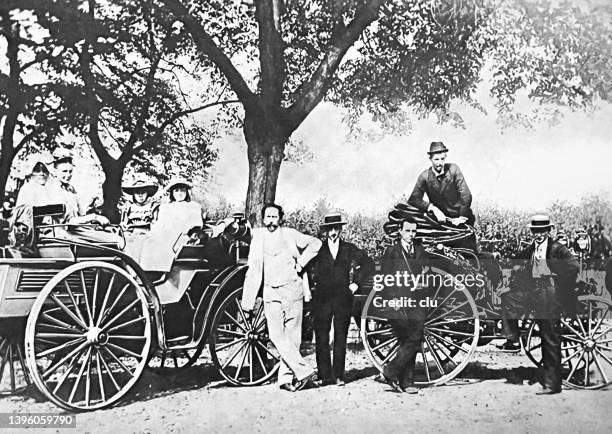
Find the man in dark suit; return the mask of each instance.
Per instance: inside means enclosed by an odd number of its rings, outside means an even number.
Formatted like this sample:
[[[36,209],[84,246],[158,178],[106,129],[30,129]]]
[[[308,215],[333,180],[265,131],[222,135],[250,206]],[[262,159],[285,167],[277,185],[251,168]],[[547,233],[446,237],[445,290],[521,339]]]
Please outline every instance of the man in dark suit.
[[[466,223],[470,225],[474,224],[475,218],[471,208],[472,196],[462,173],[458,166],[452,163],[445,163],[448,150],[442,142],[431,142],[428,154],[432,166],[420,174],[409,198],[408,203],[424,212],[432,212],[438,221],[443,223],[448,220],[455,225]],[[426,193],[429,201],[423,198]]]
[[[559,317],[563,308],[570,309],[575,308],[575,299],[572,295],[579,269],[579,265],[567,247],[553,240],[550,236],[551,225],[548,215],[539,214],[532,217],[530,228],[535,240],[524,250],[517,255],[517,259],[524,260],[526,265],[523,269],[521,277],[521,288],[513,288],[503,296],[502,303],[505,330],[509,342],[518,344],[519,335],[517,319],[533,310],[539,327],[542,344],[543,388],[538,394],[553,394],[561,392],[561,355],[560,338],[557,330]],[[518,263],[515,268],[518,272],[522,267]]]
[[[383,375],[385,380],[394,390],[409,393],[418,393],[418,389],[413,386],[414,376],[413,370],[417,353],[422,341],[424,325],[428,308],[419,306],[418,301],[426,296],[426,289],[422,287],[411,288],[403,287],[394,289],[398,297],[409,296],[416,301],[415,307],[403,308],[400,313],[401,318],[389,319],[398,339],[399,346],[395,357],[386,364],[383,369]],[[426,260],[426,253],[421,244],[413,242],[417,231],[417,224],[407,221],[403,221],[400,228],[401,241],[388,247],[383,256],[381,274],[386,275],[394,275],[398,272],[402,273],[407,272],[415,276],[421,274]]]
[[[374,264],[367,254],[351,243],[345,241],[340,237],[343,227],[346,223],[339,214],[330,214],[324,217],[324,222],[320,227],[327,237],[312,264],[313,284],[312,313],[316,344],[316,357],[319,380],[319,385],[326,385],[335,383],[340,386],[344,385],[345,358],[348,332],[352,310],[354,294],[358,287],[374,270]],[[330,355],[330,331],[332,320],[334,325],[333,362],[333,370]]]

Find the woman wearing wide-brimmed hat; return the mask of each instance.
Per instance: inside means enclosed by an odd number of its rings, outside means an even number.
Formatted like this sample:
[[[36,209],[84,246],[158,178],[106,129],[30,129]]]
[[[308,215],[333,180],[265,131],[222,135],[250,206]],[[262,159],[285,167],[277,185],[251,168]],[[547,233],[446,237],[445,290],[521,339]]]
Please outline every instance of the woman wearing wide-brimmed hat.
[[[153,197],[158,190],[156,183],[142,176],[138,176],[133,182],[121,188],[124,192],[132,197],[132,201],[127,204],[122,213],[121,225],[129,232],[139,234],[148,232],[151,228],[152,221],[156,220],[159,204]]]
[[[201,228],[203,224],[202,210],[200,204],[190,199],[191,183],[182,177],[173,177],[165,188],[170,201],[160,205],[157,220],[152,223],[151,230],[137,252],[130,252],[145,271],[159,271],[166,272],[170,271],[173,259],[180,245],[185,243],[189,239],[188,232],[195,227]]]

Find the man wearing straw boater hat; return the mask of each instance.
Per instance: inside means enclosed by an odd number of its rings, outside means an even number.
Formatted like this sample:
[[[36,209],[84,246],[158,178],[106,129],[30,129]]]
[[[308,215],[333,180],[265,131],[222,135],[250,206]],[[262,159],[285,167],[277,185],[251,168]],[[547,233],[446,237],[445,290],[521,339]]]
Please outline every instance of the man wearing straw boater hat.
[[[516,257],[528,261],[524,268],[517,264],[514,268],[516,272],[522,268],[520,284],[512,286],[510,291],[503,295],[502,303],[505,331],[509,342],[518,346],[518,319],[533,310],[539,328],[542,345],[543,388],[537,394],[553,394],[561,392],[561,348],[557,325],[563,306],[571,306],[573,290],[579,269],[578,264],[566,246],[552,239],[549,232],[553,226],[547,214],[535,214],[528,225],[535,240]]]
[[[361,250],[353,244],[342,239],[341,234],[343,227],[347,223],[339,213],[332,213],[325,216],[320,228],[325,237],[321,248],[312,262],[313,283],[314,287],[313,293],[312,308],[316,345],[316,358],[319,378],[318,385],[335,384],[342,387],[345,383],[344,375],[347,338],[352,312],[354,294],[360,285],[374,270],[374,262]],[[333,364],[330,355],[330,330],[333,321]]]
[[[430,150],[427,152],[431,163],[431,167],[422,172],[418,178],[409,199],[408,203],[424,212],[432,212],[439,222],[449,221],[456,225],[463,223],[474,225],[475,218],[471,208],[472,196],[462,173],[458,166],[453,163],[445,163],[448,150],[442,142],[435,141],[430,144]],[[423,198],[426,193],[428,201]]]

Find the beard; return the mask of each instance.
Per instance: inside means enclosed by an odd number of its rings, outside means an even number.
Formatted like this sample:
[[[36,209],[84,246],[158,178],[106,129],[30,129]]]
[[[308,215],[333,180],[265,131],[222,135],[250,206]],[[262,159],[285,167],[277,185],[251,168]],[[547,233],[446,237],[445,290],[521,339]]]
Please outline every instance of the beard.
[[[274,232],[278,227],[278,224],[272,223],[270,223],[266,225],[266,227],[270,232]]]

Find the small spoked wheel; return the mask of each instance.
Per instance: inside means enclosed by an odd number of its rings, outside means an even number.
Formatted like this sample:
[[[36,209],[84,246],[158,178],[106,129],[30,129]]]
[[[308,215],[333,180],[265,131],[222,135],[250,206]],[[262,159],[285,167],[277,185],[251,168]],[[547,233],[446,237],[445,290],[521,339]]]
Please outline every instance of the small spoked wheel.
[[[5,395],[18,393],[24,390],[30,383],[25,361],[23,343],[23,337],[20,335],[10,335],[8,336],[0,336],[0,395]]]
[[[234,385],[248,386],[261,384],[269,380],[277,372],[279,365],[279,355],[268,336],[266,319],[263,310],[263,301],[258,297],[252,317],[248,319],[240,304],[242,288],[239,288],[229,294],[219,307],[214,319],[210,337],[210,347],[211,357],[224,379]]]
[[[184,369],[193,366],[200,356],[202,352],[203,348],[191,348],[187,349],[180,349],[158,350],[148,362],[148,367],[155,369],[160,369],[162,373],[167,369]]]
[[[416,357],[414,372],[414,383],[421,386],[440,385],[452,380],[465,368],[478,343],[480,324],[476,305],[471,295],[467,290],[459,288],[453,284],[447,284],[453,279],[444,279],[445,276],[453,277],[444,270],[432,267],[430,272],[441,277],[430,281],[438,283],[428,289],[427,297],[430,301],[426,316],[421,345]],[[402,319],[395,313],[388,314],[379,308],[381,304],[380,293],[374,290],[369,295],[364,305],[361,320],[361,337],[366,353],[374,365],[382,372],[383,366],[395,357],[399,347],[399,342],[394,327],[401,324]],[[409,297],[411,293],[408,288],[405,294]]]
[[[561,355],[561,370],[563,385],[577,389],[598,389],[612,384],[612,302],[602,297],[588,295],[578,297],[578,310],[575,315],[563,316],[560,321]],[[534,322],[529,331],[525,349],[530,359],[539,367],[542,363],[542,347],[538,324]]]
[[[27,322],[25,340],[27,366],[34,382],[43,394],[60,407],[71,410],[91,410],[110,406],[124,396],[136,383],[145,367],[151,344],[151,320],[146,293],[127,271],[113,264],[92,261],[74,264],[61,271],[47,283],[35,301]]]

